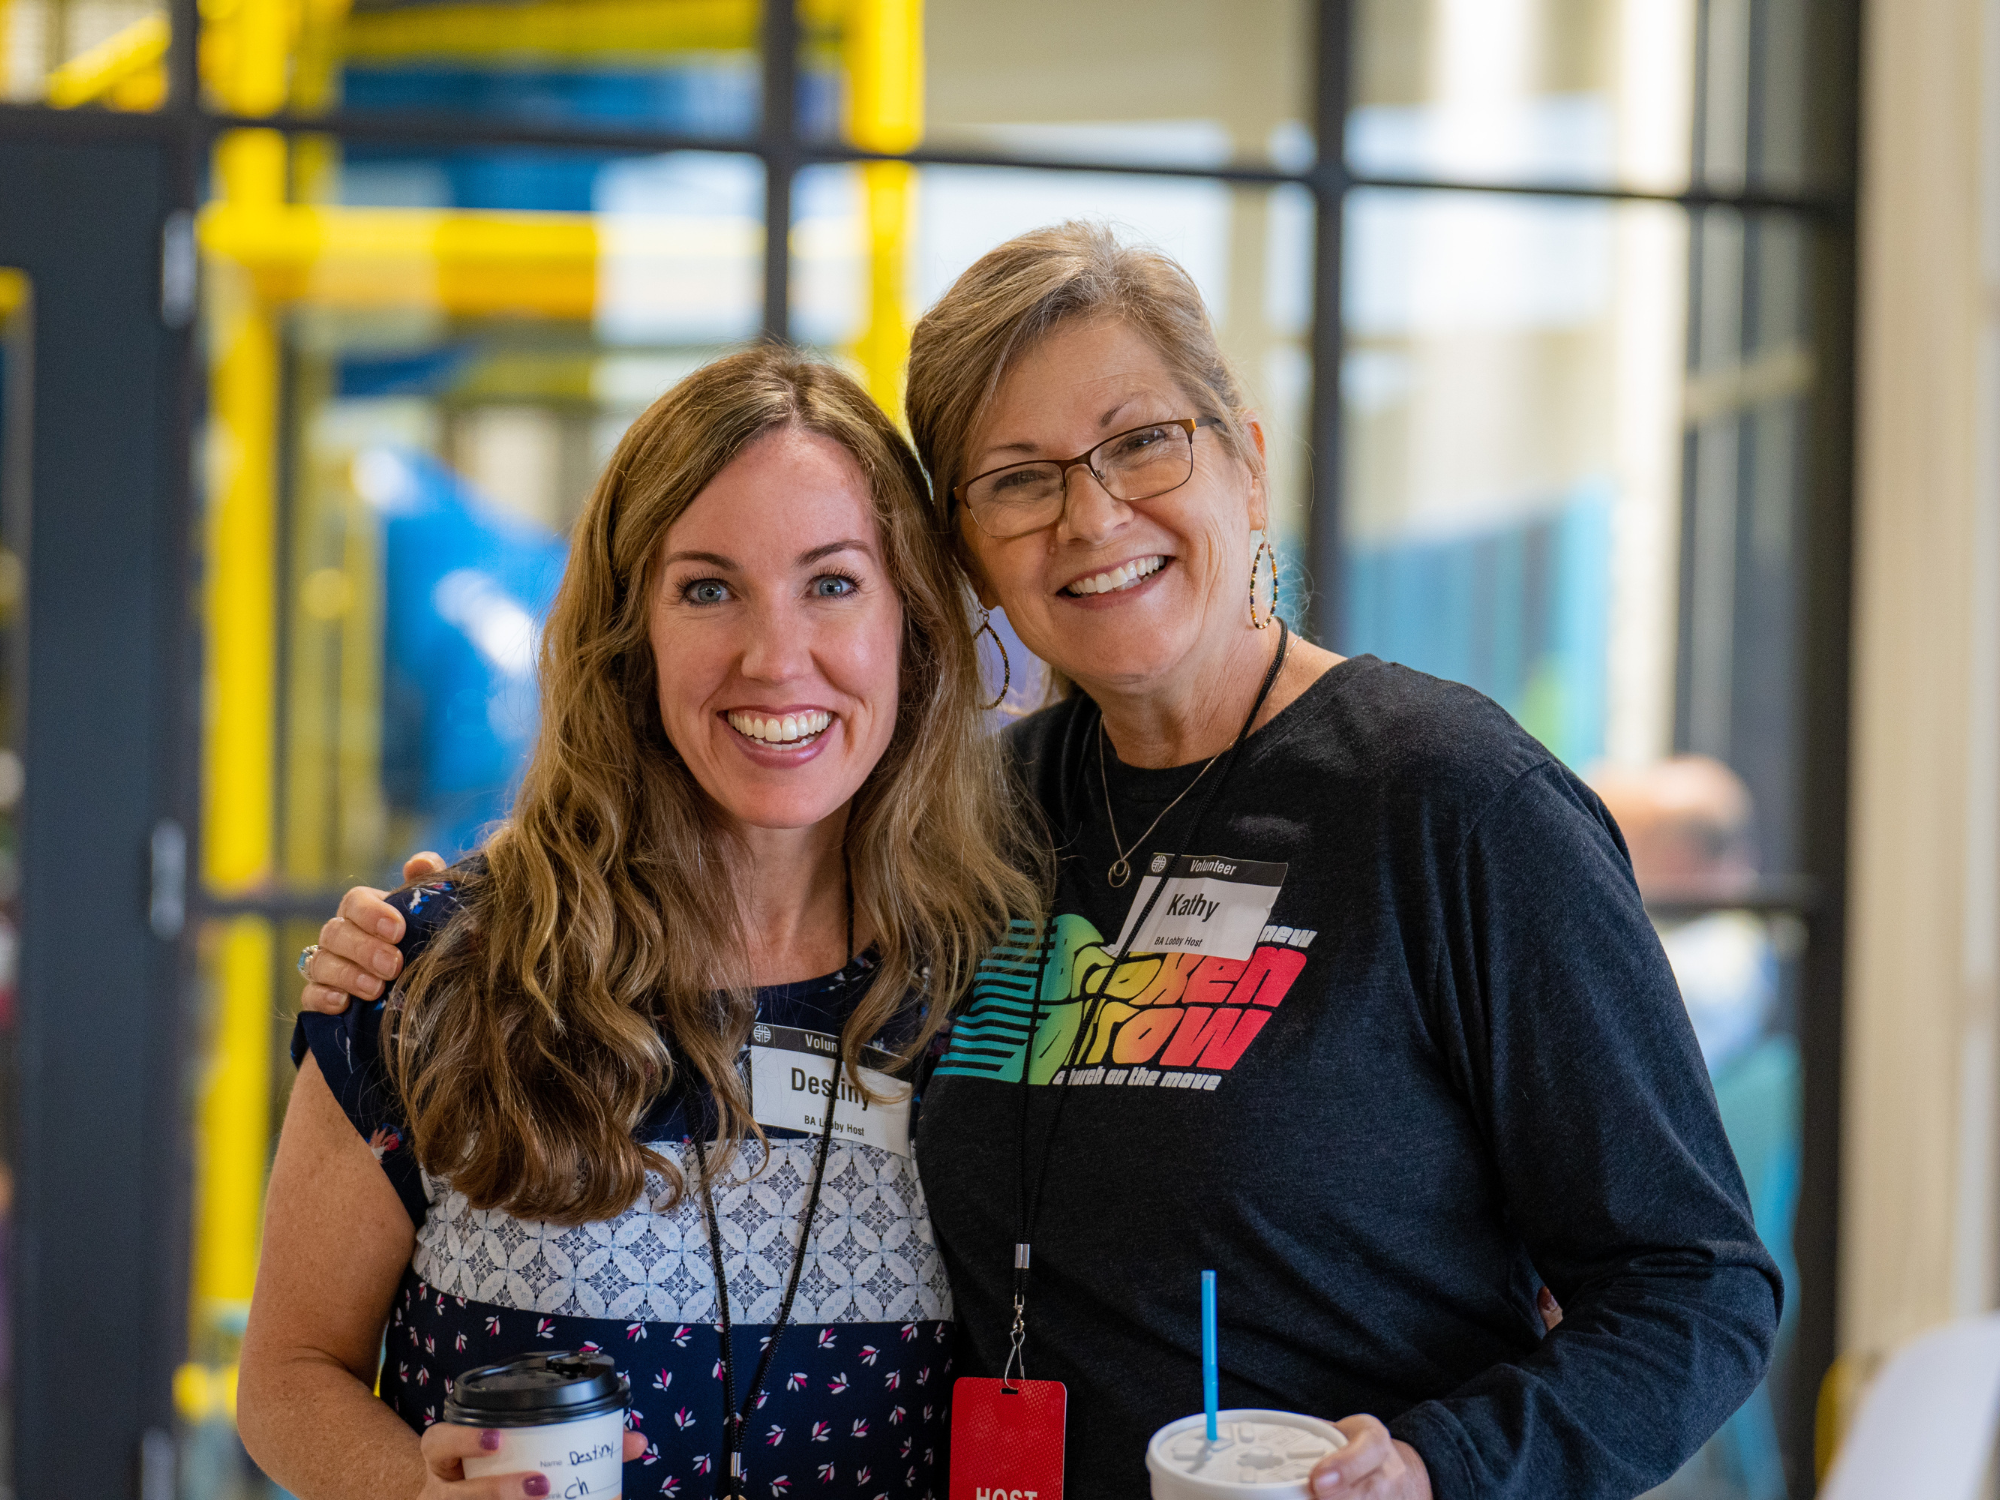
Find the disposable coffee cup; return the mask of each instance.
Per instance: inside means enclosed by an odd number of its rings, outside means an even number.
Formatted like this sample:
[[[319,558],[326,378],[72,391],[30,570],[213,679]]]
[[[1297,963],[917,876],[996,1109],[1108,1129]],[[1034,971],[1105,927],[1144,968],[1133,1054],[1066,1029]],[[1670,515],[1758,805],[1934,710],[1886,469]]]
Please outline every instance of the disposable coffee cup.
[[[1332,1423],[1312,1416],[1267,1409],[1231,1409],[1217,1413],[1217,1441],[1206,1440],[1206,1415],[1198,1413],[1161,1427],[1150,1440],[1146,1455],[1153,1500],[1309,1500],[1308,1477],[1320,1460],[1346,1445],[1346,1438]]]
[[[457,1378],[444,1408],[444,1421],[498,1431],[500,1448],[462,1461],[466,1477],[535,1472],[547,1477],[552,1500],[619,1500],[622,1494],[623,1438],[631,1387],[606,1354],[587,1352],[547,1352],[470,1370]]]

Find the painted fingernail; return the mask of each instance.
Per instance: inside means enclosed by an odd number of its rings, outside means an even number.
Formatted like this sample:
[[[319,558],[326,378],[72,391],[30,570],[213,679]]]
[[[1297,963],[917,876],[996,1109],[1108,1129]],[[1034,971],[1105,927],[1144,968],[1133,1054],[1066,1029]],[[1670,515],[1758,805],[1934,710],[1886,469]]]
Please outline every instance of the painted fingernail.
[[[542,1475],[529,1475],[523,1482],[523,1493],[529,1496],[541,1497],[549,1495],[550,1487],[548,1478]]]
[[[491,1429],[480,1432],[479,1442],[482,1449],[490,1452],[499,1450],[502,1441],[500,1432]]]
[[[377,931],[380,936],[389,941],[394,942],[397,936],[396,925],[392,919],[386,918],[377,921]]]

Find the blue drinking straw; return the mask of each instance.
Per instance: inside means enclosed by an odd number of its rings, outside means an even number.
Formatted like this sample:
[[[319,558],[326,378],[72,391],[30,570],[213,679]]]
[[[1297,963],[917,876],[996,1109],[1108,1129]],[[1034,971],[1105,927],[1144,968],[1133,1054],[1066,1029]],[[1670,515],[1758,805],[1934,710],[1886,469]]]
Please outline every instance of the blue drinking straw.
[[[1201,1272],[1201,1318],[1203,1353],[1202,1366],[1206,1440],[1211,1443],[1218,1441],[1218,1391],[1216,1273],[1212,1269]]]

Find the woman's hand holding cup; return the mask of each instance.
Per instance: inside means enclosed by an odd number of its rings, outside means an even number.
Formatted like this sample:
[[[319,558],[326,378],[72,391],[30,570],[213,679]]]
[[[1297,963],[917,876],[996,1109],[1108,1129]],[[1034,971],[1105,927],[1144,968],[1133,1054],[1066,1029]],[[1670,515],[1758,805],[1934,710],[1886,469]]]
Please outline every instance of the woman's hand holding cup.
[[[463,1473],[463,1460],[496,1452],[501,1445],[499,1431],[439,1421],[424,1433],[420,1447],[426,1464],[425,1485],[416,1500],[515,1500],[519,1497],[547,1497],[551,1491],[548,1478],[540,1473],[514,1473],[467,1479]],[[646,1441],[640,1434],[628,1431],[624,1436],[624,1462],[634,1461],[646,1452]]]
[[[1347,1445],[1319,1462],[1308,1479],[1308,1490],[1315,1500],[1431,1500],[1432,1492],[1424,1462],[1412,1446],[1393,1439],[1384,1424],[1372,1415],[1356,1415],[1333,1424],[1347,1437]]]
[[[400,972],[403,958],[395,945],[404,935],[403,915],[387,903],[381,890],[358,885],[345,893],[338,914],[322,927],[317,949],[304,970],[307,981],[300,999],[304,1009],[329,1014],[344,1013],[353,997],[369,1000],[381,999]],[[425,851],[412,856],[403,866],[404,881],[411,882],[446,869],[445,861],[434,852]]]

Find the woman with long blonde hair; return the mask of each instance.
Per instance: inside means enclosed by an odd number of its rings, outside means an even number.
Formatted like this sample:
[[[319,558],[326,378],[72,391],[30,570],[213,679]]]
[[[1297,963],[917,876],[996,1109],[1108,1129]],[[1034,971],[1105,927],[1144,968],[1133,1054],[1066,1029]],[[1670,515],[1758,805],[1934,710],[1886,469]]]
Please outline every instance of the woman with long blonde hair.
[[[542,729],[511,818],[474,859],[395,895],[405,976],[392,1002],[302,1019],[293,1050],[302,1063],[270,1180],[262,1262],[242,1359],[239,1426],[252,1457],[303,1499],[546,1495],[541,1474],[465,1480],[461,1466],[495,1435],[436,1421],[462,1371],[550,1347],[614,1349],[633,1386],[629,1457],[661,1493],[776,1493],[812,1482],[855,1495],[938,1490],[952,1354],[950,1303],[910,1153],[907,1071],[1004,922],[1037,899],[1005,820],[997,751],[977,732],[980,697],[967,600],[924,513],[924,480],[906,444],[857,385],[827,365],[764,349],[717,361],[670,391],[628,431],[589,501],[541,647]]]

